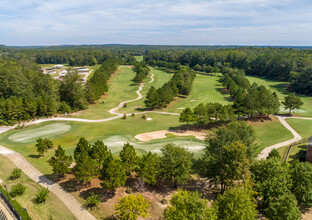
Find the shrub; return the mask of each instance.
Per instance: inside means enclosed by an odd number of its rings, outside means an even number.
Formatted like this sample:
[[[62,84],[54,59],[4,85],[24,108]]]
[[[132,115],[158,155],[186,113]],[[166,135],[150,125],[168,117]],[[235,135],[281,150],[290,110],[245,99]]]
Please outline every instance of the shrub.
[[[123,119],[127,119],[127,115],[125,113],[122,118]]]
[[[92,192],[91,192],[89,197],[87,198],[86,203],[87,207],[90,207],[91,209],[91,210],[95,207],[97,207],[101,200],[99,195],[96,195]]]
[[[21,195],[25,192],[26,188],[22,183],[18,183],[20,184],[13,185],[11,189],[10,194],[13,198],[14,197]]]
[[[12,180],[16,180],[16,179],[20,178],[21,174],[21,169],[17,168],[15,168],[11,173],[10,177]]]
[[[37,204],[44,203],[45,203],[46,200],[48,196],[49,192],[48,188],[42,188],[44,189],[39,189],[36,195],[36,199],[35,200]]]
[[[145,114],[143,114],[142,117],[142,119],[146,119],[147,118]]]
[[[135,114],[133,113],[132,112],[131,117],[135,117]]]
[[[127,103],[124,103],[123,107],[126,108],[127,107]]]

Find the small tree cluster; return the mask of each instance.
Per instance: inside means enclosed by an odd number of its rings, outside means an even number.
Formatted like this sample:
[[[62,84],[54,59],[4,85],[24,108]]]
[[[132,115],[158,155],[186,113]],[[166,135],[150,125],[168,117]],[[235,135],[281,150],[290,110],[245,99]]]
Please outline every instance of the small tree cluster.
[[[64,176],[64,174],[69,172],[71,164],[72,164],[73,160],[72,156],[69,156],[65,154],[65,150],[59,145],[57,149],[56,148],[55,153],[48,161],[49,165],[52,166],[53,172],[58,175],[62,177]]]
[[[12,180],[16,180],[16,179],[20,178],[22,172],[21,169],[17,168],[13,169],[13,171],[11,173],[10,177]]]
[[[161,88],[157,89],[156,88],[152,86],[149,90],[147,94],[146,98],[144,102],[147,108],[155,109],[156,108],[162,108],[167,106],[178,94],[185,95],[189,95],[191,91],[192,85],[193,82],[196,76],[196,73],[192,70],[186,67],[181,67],[173,76],[168,82],[164,84]]]
[[[142,83],[143,81],[149,73],[150,71],[149,67],[147,65],[144,61],[140,61],[142,62],[137,62],[134,64],[134,68],[133,68],[136,73],[136,75],[133,79],[134,82],[138,83]]]
[[[25,186],[21,183],[17,183],[19,184],[16,184],[11,187],[10,194],[13,198],[14,197],[22,195],[25,192],[26,188],[26,186]]]
[[[49,192],[48,188],[42,188],[44,189],[39,189],[36,195],[36,199],[35,200],[37,204],[44,203],[46,202]]]
[[[47,150],[53,148],[53,142],[50,140],[46,138],[39,138],[35,141],[37,142],[36,145],[37,151],[42,157],[46,151],[47,153]]]

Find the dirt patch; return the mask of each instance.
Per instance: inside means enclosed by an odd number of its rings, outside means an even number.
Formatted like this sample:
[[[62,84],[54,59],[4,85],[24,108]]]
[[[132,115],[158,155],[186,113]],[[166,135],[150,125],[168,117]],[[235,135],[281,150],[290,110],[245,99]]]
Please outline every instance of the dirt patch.
[[[199,139],[204,140],[206,136],[206,132],[187,131],[175,131],[165,130],[161,130],[159,131],[149,132],[136,135],[135,138],[139,140],[144,142],[149,141],[156,139],[160,139],[168,137],[165,135],[167,134],[173,134],[177,136],[194,136]]]

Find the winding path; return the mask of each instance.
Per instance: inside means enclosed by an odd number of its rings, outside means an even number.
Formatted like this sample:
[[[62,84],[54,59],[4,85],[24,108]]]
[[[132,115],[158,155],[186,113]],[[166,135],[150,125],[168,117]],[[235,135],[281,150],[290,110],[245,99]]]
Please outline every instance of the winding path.
[[[44,187],[49,187],[49,190],[55,194],[69,209],[78,220],[95,220],[95,217],[90,214],[71,194],[62,188],[59,184],[55,183],[46,177],[33,166],[19,153],[0,145],[0,153],[9,159],[28,176],[34,181]],[[58,117],[54,118],[42,119],[24,123],[25,126],[36,124],[49,121],[71,121],[92,123],[109,121],[120,118],[124,115],[117,112],[124,104],[142,99],[142,95],[141,92],[144,86],[144,83],[141,83],[139,88],[136,92],[138,97],[134,99],[121,102],[118,107],[109,110],[110,114],[115,114],[116,116],[108,118],[96,120],[87,119],[71,118],[66,118]],[[179,113],[174,113],[155,111],[143,111],[145,112],[134,113],[137,114],[153,113],[160,114],[175,115],[179,115]],[[0,127],[0,134],[12,129],[14,129],[17,125],[12,126]],[[152,83],[154,80],[153,75],[155,74],[151,73],[151,80],[147,83]]]
[[[294,138],[291,139],[274,145],[264,148],[258,156],[258,159],[262,159],[266,158],[273,149],[276,149],[285,146],[290,145],[302,139],[302,138],[286,121],[286,119],[291,119],[289,118],[308,120],[312,120],[312,118],[302,117],[290,117],[280,116],[276,116],[285,128],[286,128],[293,134]]]

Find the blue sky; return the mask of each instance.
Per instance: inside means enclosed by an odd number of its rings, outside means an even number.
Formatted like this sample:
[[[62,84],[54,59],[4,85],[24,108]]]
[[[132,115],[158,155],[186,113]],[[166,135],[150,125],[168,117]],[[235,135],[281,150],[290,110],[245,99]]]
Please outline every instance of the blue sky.
[[[73,44],[107,44],[111,43],[132,44],[217,45],[293,45],[312,46],[312,2],[308,0],[188,0],[181,1],[175,0],[147,0],[143,1],[131,0],[11,0],[0,0],[0,44],[11,45],[50,45]]]

